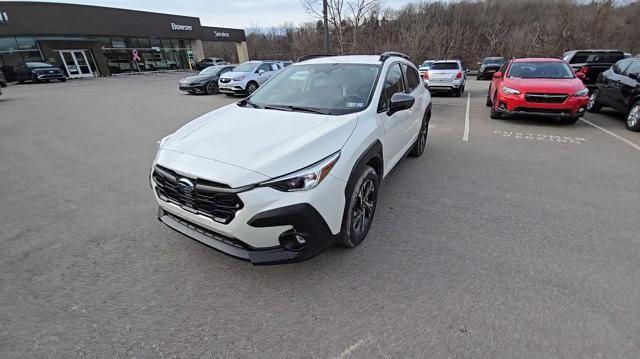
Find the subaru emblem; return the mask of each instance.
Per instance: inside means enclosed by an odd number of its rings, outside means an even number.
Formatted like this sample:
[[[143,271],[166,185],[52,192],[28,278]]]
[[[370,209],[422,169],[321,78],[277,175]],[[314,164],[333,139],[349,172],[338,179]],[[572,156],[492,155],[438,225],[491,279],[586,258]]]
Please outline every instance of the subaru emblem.
[[[191,195],[195,187],[193,183],[188,179],[186,178],[182,178],[178,180],[178,186],[181,192],[185,195]]]

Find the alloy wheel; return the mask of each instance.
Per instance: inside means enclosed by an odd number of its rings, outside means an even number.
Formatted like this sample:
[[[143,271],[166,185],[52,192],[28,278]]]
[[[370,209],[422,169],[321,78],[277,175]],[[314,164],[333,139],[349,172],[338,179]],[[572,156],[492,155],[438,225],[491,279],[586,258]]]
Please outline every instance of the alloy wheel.
[[[590,110],[594,107],[597,100],[597,92],[595,91],[590,95],[589,100],[587,105],[587,109]]]
[[[207,94],[211,95],[217,93],[217,85],[213,82],[211,82],[207,84],[206,90]]]
[[[257,85],[253,83],[252,83],[248,85],[247,90],[248,94],[250,95],[257,90]]]
[[[376,197],[375,196],[375,186],[373,180],[368,179],[362,183],[362,184],[358,190],[355,206],[354,204],[352,213],[353,221],[353,228],[356,236],[360,236],[367,231],[373,217]]]
[[[638,103],[633,106],[629,112],[627,119],[627,124],[629,128],[633,128],[637,125],[640,120],[640,103]]]

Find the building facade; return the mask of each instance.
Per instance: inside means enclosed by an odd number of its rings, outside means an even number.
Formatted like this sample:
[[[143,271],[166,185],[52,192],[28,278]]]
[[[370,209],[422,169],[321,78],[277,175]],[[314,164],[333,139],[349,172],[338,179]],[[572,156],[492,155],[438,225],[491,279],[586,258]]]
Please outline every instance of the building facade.
[[[235,43],[238,62],[248,61],[248,55],[244,30],[201,26],[200,18],[104,7],[55,3],[0,1],[0,66],[14,67],[26,62],[42,61],[52,63],[65,71],[69,77],[105,76],[118,73],[191,68],[194,61],[198,61],[205,57],[222,57],[212,52],[218,42]]]

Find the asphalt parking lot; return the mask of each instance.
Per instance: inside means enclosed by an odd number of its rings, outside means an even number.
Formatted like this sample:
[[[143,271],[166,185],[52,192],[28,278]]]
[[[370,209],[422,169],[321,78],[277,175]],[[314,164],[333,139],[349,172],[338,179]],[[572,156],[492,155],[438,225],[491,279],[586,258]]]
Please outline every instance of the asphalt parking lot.
[[[169,73],[14,86],[4,89],[0,101],[0,196],[0,358],[72,357],[353,358],[634,358],[640,353],[640,226],[640,134],[626,131],[623,120],[606,111],[569,125],[534,119],[490,120],[484,102],[488,81],[469,80],[464,97],[435,96],[427,152],[419,159],[406,158],[385,180],[374,224],[364,244],[353,250],[334,248],[309,261],[290,265],[259,267],[228,257],[169,229],[156,220],[156,207],[147,179],[157,140],[195,117],[237,99],[224,96],[191,96],[177,92],[177,80],[185,74]]]

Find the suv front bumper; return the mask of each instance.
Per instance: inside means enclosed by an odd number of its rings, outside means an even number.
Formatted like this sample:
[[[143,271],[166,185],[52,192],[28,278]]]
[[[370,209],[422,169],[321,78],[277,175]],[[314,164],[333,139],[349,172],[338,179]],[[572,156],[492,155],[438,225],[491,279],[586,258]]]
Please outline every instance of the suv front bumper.
[[[192,212],[175,203],[162,200],[157,195],[155,182],[151,178],[151,185],[159,206],[158,219],[174,230],[231,256],[248,261],[254,264],[274,264],[295,262],[309,259],[335,243],[339,237],[345,201],[344,194],[346,183],[330,175],[315,188],[308,191],[292,192],[282,192],[269,187],[257,187],[238,194],[244,204],[243,208],[237,211],[234,219],[227,224],[217,222],[205,215]],[[289,245],[296,235],[303,239],[303,244],[298,243],[294,249]]]

